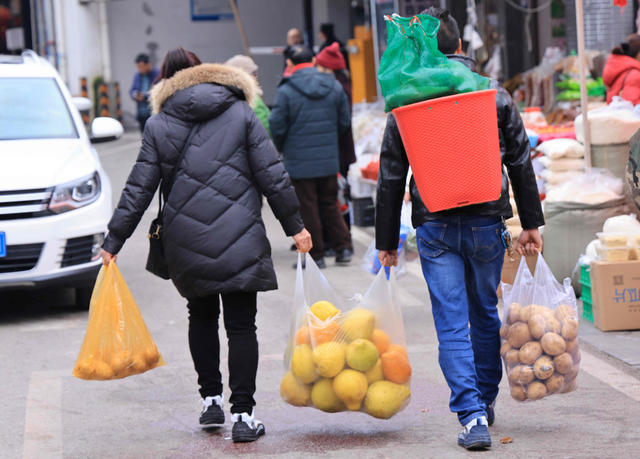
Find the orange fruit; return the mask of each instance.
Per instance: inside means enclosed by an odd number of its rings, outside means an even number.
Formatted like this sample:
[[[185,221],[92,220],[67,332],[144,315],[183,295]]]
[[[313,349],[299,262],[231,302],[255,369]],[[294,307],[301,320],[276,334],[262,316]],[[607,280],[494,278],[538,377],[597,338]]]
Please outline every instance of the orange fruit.
[[[399,384],[403,384],[409,381],[412,371],[409,361],[407,356],[401,352],[396,350],[392,350],[381,355],[383,373],[386,380]]]
[[[319,345],[333,340],[339,331],[340,327],[338,323],[332,321],[317,327],[310,327],[311,339],[315,347]]]
[[[408,359],[408,352],[406,348],[406,347],[397,344],[393,344],[391,345],[390,345],[387,351],[388,352],[392,351],[396,351],[401,353],[405,355]]]
[[[391,342],[387,334],[383,331],[379,329],[374,329],[372,333],[370,341],[374,343],[378,350],[379,354],[382,354],[388,351],[390,346],[391,346]]]
[[[309,327],[307,326],[303,326],[297,331],[296,336],[296,345],[305,344],[311,344],[310,338]]]

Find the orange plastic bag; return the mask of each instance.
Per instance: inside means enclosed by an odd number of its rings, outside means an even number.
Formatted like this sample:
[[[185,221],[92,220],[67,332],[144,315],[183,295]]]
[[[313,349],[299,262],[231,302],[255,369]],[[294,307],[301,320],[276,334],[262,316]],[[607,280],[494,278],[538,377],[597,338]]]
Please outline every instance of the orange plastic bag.
[[[111,262],[107,267],[103,266],[96,281],[91,300],[88,327],[80,352],[73,371],[73,376],[87,380],[105,380],[118,379],[141,373],[165,364],[145,324],[134,299],[115,263]]]

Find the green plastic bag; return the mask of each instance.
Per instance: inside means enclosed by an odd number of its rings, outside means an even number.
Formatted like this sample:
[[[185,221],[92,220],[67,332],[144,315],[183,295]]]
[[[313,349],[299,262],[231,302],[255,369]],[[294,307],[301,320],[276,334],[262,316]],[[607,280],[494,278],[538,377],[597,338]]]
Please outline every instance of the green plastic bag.
[[[398,107],[434,98],[460,93],[489,89],[490,80],[471,71],[462,63],[450,60],[438,50],[437,37],[440,21],[430,15],[418,15],[408,19],[394,14],[393,16],[385,16],[387,27],[387,48],[381,59],[378,75],[379,82],[385,101],[385,112]]]

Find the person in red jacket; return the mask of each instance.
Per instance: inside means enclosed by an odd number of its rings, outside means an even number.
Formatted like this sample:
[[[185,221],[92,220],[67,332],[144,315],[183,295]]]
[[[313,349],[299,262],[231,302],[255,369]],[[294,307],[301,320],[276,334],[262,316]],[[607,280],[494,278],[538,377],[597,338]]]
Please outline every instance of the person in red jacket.
[[[607,92],[607,103],[610,103],[614,96],[619,96],[633,103],[634,105],[640,103],[640,35],[636,34],[631,34],[618,46],[613,49],[612,53],[606,63],[603,73],[603,80],[608,89]]]

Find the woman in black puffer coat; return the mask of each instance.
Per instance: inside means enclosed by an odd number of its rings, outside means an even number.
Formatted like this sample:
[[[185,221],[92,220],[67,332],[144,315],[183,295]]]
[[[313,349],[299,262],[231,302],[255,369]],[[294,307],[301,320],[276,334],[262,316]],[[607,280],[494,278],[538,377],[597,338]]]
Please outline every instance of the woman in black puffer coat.
[[[182,296],[188,299],[189,319],[189,342],[204,405],[200,425],[212,427],[224,423],[221,375],[219,369],[220,346],[217,332],[221,295],[224,308],[224,321],[229,343],[229,367],[234,441],[253,441],[264,433],[264,426],[253,418],[255,383],[258,360],[258,347],[255,322],[257,292],[277,289],[277,283],[264,224],[261,217],[262,194],[266,196],[270,206],[288,236],[292,235],[299,251],[309,251],[312,238],[304,228],[295,191],[274,147],[250,105],[256,92],[256,82],[242,71],[225,65],[200,63],[196,56],[180,48],[168,53],[161,70],[161,80],[151,91],[152,116],[146,124],[140,152],[109,225],[109,232],[103,246],[103,258],[106,264],[116,255],[134,231],[160,184],[176,166],[175,182],[166,200],[163,216],[163,239],[170,277]],[[175,165],[184,146],[186,150],[181,164]],[[194,133],[186,146],[192,128]]]

